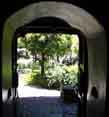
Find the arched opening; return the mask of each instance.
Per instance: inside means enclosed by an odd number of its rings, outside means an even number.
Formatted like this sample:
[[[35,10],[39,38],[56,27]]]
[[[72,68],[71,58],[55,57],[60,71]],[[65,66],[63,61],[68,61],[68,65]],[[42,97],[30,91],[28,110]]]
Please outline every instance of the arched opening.
[[[34,4],[30,5],[19,11],[10,17],[6,22],[4,27],[4,31],[3,50],[3,56],[2,58],[3,64],[2,70],[3,80],[4,85],[5,83],[6,78],[10,78],[9,87],[13,86],[12,85],[12,60],[12,50],[10,49],[12,46],[12,39],[16,30],[17,29],[22,26],[23,26],[40,17],[50,16],[52,17],[56,17],[60,18],[64,20],[72,27],[81,31],[85,36],[87,40],[86,43],[87,43],[88,57],[88,65],[89,73],[88,89],[89,99],[90,97],[90,90],[93,84],[94,85],[101,88],[99,88],[100,98],[104,100],[105,94],[105,80],[104,80],[106,77],[106,58],[103,59],[105,60],[102,60],[102,56],[104,56],[105,58],[106,53],[105,33],[102,27],[92,16],[82,9],[72,5],[64,3],[58,2],[60,3],[52,2],[41,2],[43,3]],[[5,41],[9,41],[8,45],[5,45]],[[100,46],[96,44],[99,43],[97,42],[102,43]],[[99,53],[99,51],[101,51],[104,53]],[[100,112],[101,110],[103,111],[105,109],[101,109]],[[103,70],[105,72],[100,72]],[[35,10],[37,11],[39,12],[35,12]],[[88,115],[88,111],[87,109],[87,113]],[[28,12],[28,13],[25,12],[29,11]],[[8,64],[8,65],[5,64],[9,63]],[[99,80],[97,79],[98,77],[99,79]],[[103,106],[102,106],[103,108],[105,107]],[[103,86],[104,88],[101,87]],[[5,53],[4,51],[5,49]],[[101,56],[101,60],[100,58]],[[98,73],[99,71],[99,75]]]
[[[74,87],[73,85],[77,86],[78,90],[77,88],[78,91],[81,85],[82,88],[84,86],[83,90],[84,89],[86,89],[86,92],[82,90],[81,90],[82,92],[81,93],[85,94],[83,98],[81,96],[81,100],[85,100],[84,101],[84,105],[86,102],[85,102],[87,99],[87,84],[88,74],[85,74],[88,73],[86,66],[88,66],[88,65],[87,61],[86,63],[87,53],[82,51],[86,50],[87,51],[86,43],[85,42],[85,38],[82,33],[78,30],[71,28],[68,24],[63,21],[59,19],[55,18],[45,17],[47,18],[38,19],[35,23],[31,23],[27,25],[16,30],[15,36],[13,39],[13,49],[12,47],[13,53],[13,57],[12,61],[13,67],[13,81],[14,87],[16,87],[15,84],[16,80],[15,77],[15,73],[17,69],[14,69],[17,67],[14,67],[18,64],[17,61],[17,57],[16,55],[17,51],[17,47],[16,47],[18,43],[17,42],[17,37],[22,36],[24,37],[26,34],[31,33],[42,34],[42,35],[46,33],[47,35],[52,34],[52,36],[56,35],[57,33],[58,35],[60,34],[69,36],[71,39],[71,36],[75,38],[78,34],[79,39],[76,41],[78,42],[77,49],[79,50],[76,55],[76,57],[79,57],[78,61],[75,65],[75,63],[70,63],[69,64],[67,60],[67,64],[62,62],[62,58],[65,58],[63,57],[60,58],[61,62],[57,61],[59,62],[54,61],[56,66],[60,64],[65,66],[68,68],[69,68],[72,66],[76,65],[78,68],[76,75],[76,78],[79,79],[81,78],[81,73],[84,72],[84,78],[83,80],[79,80],[78,85],[75,85],[72,78],[72,80],[70,80],[70,76],[67,77],[67,84],[61,90],[64,92],[64,97],[62,100],[68,103],[69,102],[73,106],[76,108],[77,106],[77,110],[75,110],[75,115],[79,113],[78,112],[79,107],[78,107],[80,99],[78,97],[74,99],[73,96],[73,92],[72,88]],[[59,92],[58,95],[54,94],[50,95],[47,95],[47,93],[43,95],[43,92],[41,96],[37,89],[37,95],[34,93],[33,95],[29,94],[29,87],[28,89],[23,92],[24,89],[23,89],[24,87],[20,90],[20,98],[25,97],[29,99],[30,100],[29,103],[32,103],[30,102],[32,98],[29,97],[32,96],[37,97],[39,94],[40,98],[39,100],[40,100],[42,95],[44,101],[44,99],[48,100],[46,96],[50,97],[49,98],[49,102],[52,99],[52,103],[55,103],[53,102],[53,98],[55,99],[54,95],[55,96],[60,96]],[[80,66],[84,67],[84,71],[81,71],[80,75],[79,72]],[[57,84],[55,83],[54,87],[51,87],[56,89]],[[40,23],[38,22],[43,22],[43,25],[39,25]],[[54,22],[55,22],[55,27],[52,26],[52,24],[54,25],[53,21]],[[67,73],[65,73],[64,76],[66,75],[67,76],[69,74]],[[46,108],[48,108],[49,105],[46,105]],[[59,105],[60,105],[60,102],[56,103]],[[74,113],[74,111],[73,109],[71,113]],[[57,22],[61,25],[58,25],[56,22]],[[59,66],[57,70],[61,70],[59,68]],[[25,103],[25,99],[21,99],[24,101]],[[69,105],[69,109],[70,107],[69,103],[67,106]],[[71,75],[74,75],[74,73],[72,71],[73,74]],[[21,93],[21,90],[22,90],[23,93]],[[62,67],[60,67],[61,69],[62,71]],[[81,83],[80,85],[80,81],[82,81]],[[70,86],[68,89],[68,85]],[[36,101],[37,103],[37,99],[36,97]],[[28,110],[24,110],[25,112]],[[61,74],[62,73],[60,73],[57,75]],[[74,58],[75,60],[77,59],[75,58]],[[62,77],[61,75],[59,76],[61,77]],[[20,76],[19,79],[21,79]],[[70,81],[68,81],[69,78]],[[72,84],[70,83],[71,81],[72,83]],[[61,88],[57,87],[58,88],[60,89]],[[80,93],[76,94],[79,95],[79,94]],[[44,103],[45,102],[41,103],[44,104]],[[77,105],[74,104],[78,103],[77,104]],[[49,22],[51,21],[52,23]],[[66,56],[68,57],[67,54]],[[46,76],[47,78],[47,73]],[[54,81],[53,77],[52,78]],[[35,102],[35,97],[34,100]],[[36,107],[37,109],[37,104]],[[57,108],[59,107],[58,105]],[[56,115],[55,111],[54,112]],[[39,115],[38,112],[37,114]],[[80,49],[79,47],[80,45]],[[53,60],[52,58],[51,60]],[[69,61],[71,62],[71,60]],[[74,62],[73,60],[72,62]],[[79,77],[78,75],[79,73]],[[51,48],[52,50],[52,47]],[[83,83],[85,84],[82,84]],[[32,90],[31,91],[32,93]],[[51,96],[51,99],[50,98]],[[25,104],[24,105],[25,107]],[[60,113],[61,115],[61,112]],[[73,114],[72,115],[73,117]]]

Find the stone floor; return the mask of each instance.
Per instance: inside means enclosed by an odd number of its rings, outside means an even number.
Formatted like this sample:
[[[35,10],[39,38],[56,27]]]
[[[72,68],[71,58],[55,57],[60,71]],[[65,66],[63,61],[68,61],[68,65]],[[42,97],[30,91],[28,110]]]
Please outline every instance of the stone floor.
[[[22,85],[22,83],[18,83],[20,84],[18,88],[18,92],[19,98],[17,99],[16,108],[16,116],[19,117],[77,117],[78,109],[78,103],[73,103],[67,104],[69,103],[64,103],[60,98],[60,91],[56,90],[51,90],[39,88],[38,87],[26,86]],[[10,104],[4,104],[7,106],[4,106],[4,117],[8,117],[7,116],[11,117],[13,112],[12,109],[12,104],[10,101]],[[6,97],[5,95],[3,96]],[[4,93],[5,94],[5,90]]]
[[[32,97],[28,98],[22,98],[18,99],[17,108],[17,117],[77,117],[78,109],[78,105],[77,103],[67,104],[63,103],[60,99],[61,98],[55,97]]]
[[[65,103],[61,100],[60,96],[60,92],[55,90],[51,90],[38,88],[34,87],[26,86],[24,87],[20,87],[18,90],[19,98],[17,98],[16,109],[16,116],[14,117],[77,117],[78,113],[78,103]],[[4,117],[11,116],[13,112],[12,109],[14,107],[10,106],[12,105],[11,101],[10,103],[6,104],[5,108],[6,108],[4,113]]]
[[[17,117],[77,117],[78,109],[78,103],[73,103],[68,104],[63,102],[62,101],[60,98],[60,91],[54,90],[43,89],[35,87],[27,86],[25,86],[21,87],[21,85],[18,89],[19,99],[18,97],[17,104]]]

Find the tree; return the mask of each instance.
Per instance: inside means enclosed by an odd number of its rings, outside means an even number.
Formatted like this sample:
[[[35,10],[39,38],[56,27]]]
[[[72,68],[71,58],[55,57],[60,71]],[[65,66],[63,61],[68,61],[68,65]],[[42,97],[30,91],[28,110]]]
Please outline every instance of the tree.
[[[72,47],[71,49],[73,41],[72,40],[73,37],[71,35],[67,34],[63,34],[59,33],[57,34],[47,33],[26,33],[24,37],[20,37],[23,39],[21,39],[21,43],[29,52],[30,50],[30,52],[34,59],[33,59],[35,63],[35,61],[39,61],[39,64],[41,68],[41,77],[44,78],[45,76],[45,63],[47,60],[48,62],[50,58],[51,59],[58,63],[60,62],[60,58],[64,56],[68,53],[70,52],[71,54],[72,50]],[[55,59],[56,57],[56,61]]]
[[[22,37],[19,37],[18,40],[18,48],[26,48],[27,50],[28,46],[28,41],[26,37],[26,36]],[[25,51],[26,55],[27,57],[28,55],[28,51]]]

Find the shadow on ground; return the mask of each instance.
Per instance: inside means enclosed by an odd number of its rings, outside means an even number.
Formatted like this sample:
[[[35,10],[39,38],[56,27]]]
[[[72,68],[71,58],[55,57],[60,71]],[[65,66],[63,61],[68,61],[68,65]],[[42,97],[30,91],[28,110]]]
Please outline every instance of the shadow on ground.
[[[58,97],[29,97],[29,98],[27,97],[25,98],[21,98],[17,99],[17,117],[77,117],[78,113],[78,103],[63,103],[63,101]]]

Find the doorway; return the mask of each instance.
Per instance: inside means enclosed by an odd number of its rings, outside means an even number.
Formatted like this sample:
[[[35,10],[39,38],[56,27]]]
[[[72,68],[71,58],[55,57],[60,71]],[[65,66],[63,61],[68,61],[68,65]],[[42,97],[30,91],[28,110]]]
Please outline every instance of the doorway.
[[[80,54],[79,47],[80,46],[79,41],[79,37],[76,31],[71,31],[71,29],[66,28],[59,28],[55,29],[55,32],[51,32],[51,28],[43,28],[43,34],[42,32],[41,34],[42,28],[35,28],[29,27],[25,30],[21,30],[17,32],[15,36],[17,41],[14,41],[14,45],[18,45],[14,47],[14,55],[13,64],[17,65],[16,73],[17,71],[18,73],[18,79],[19,83],[18,88],[18,94],[20,99],[21,100],[19,101],[24,103],[20,104],[20,108],[21,108],[26,105],[24,104],[26,101],[27,105],[31,103],[32,98],[34,101],[32,102],[36,103],[40,102],[41,99],[43,101],[42,105],[45,104],[44,100],[48,100],[53,104],[58,106],[54,106],[54,110],[52,109],[54,116],[57,112],[58,111],[58,115],[67,114],[72,115],[78,115],[79,104],[80,100],[79,91],[79,68],[80,64],[79,59]],[[64,93],[64,98],[60,98],[62,97],[62,93],[61,92],[67,88],[70,92],[68,96],[65,91]],[[42,59],[42,52],[44,52],[44,59]],[[73,98],[73,89],[75,91],[75,95]],[[48,103],[48,108],[50,108],[51,103]],[[46,111],[45,115],[51,112],[47,111]],[[23,111],[28,110],[28,106],[27,106],[27,110],[23,108]],[[44,29],[46,29],[46,33],[44,33]],[[64,111],[67,110],[67,112],[66,113],[62,112]],[[29,114],[33,114],[32,110]],[[43,67],[41,64],[43,61]],[[64,103],[65,100],[68,103]],[[39,113],[34,114],[34,115],[38,114],[39,116]],[[32,86],[31,88],[27,86]],[[37,106],[39,104],[36,104],[36,108]],[[57,109],[61,110],[59,112]],[[21,112],[19,113],[22,113],[22,109]],[[35,49],[36,53],[34,51]],[[66,109],[69,108],[69,110]],[[27,62],[29,61],[30,63]],[[43,69],[41,68],[44,67]],[[42,109],[43,110],[46,108]]]

